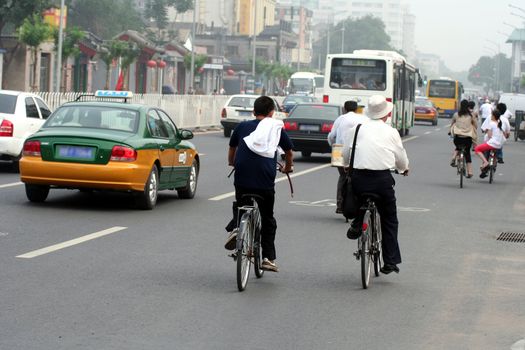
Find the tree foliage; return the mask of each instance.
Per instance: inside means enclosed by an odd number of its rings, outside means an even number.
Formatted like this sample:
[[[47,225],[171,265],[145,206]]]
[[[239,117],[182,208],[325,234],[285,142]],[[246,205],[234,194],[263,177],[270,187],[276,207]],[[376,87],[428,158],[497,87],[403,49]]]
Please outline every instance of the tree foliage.
[[[510,85],[511,64],[511,60],[503,54],[499,54],[492,57],[486,56],[480,57],[475,65],[471,66],[468,72],[468,80],[476,85],[484,86],[486,90],[508,90]]]
[[[20,26],[26,18],[30,17],[34,14],[39,14],[50,5],[51,1],[47,0],[4,0],[0,2],[0,34],[8,22],[16,28]]]
[[[133,30],[142,31],[145,27],[140,14],[136,8],[133,0],[84,0],[82,1],[73,1],[69,13],[69,23],[91,32],[104,39],[110,39],[121,32],[127,30]]]
[[[146,19],[154,22],[156,27],[156,31],[148,30],[148,38],[153,41],[158,45],[160,45],[171,40],[176,34],[172,31],[166,31],[169,22],[168,15],[168,11],[170,7],[174,8],[176,11],[176,15],[179,13],[183,13],[193,8],[193,0],[148,0],[145,7],[144,16]]]
[[[33,68],[32,83],[31,85],[34,92],[37,88],[37,81],[36,77],[37,75],[38,49],[40,45],[52,36],[52,30],[49,24],[45,23],[40,15],[35,13],[31,17],[24,19],[24,20],[21,26],[18,30],[18,35],[19,41],[25,44],[31,49],[33,58]]]
[[[201,68],[202,68],[207,61],[208,60],[208,56],[204,54],[195,54],[194,63],[194,74],[197,74],[200,69]],[[184,57],[184,63],[185,67],[189,72],[191,69],[191,53],[187,53]]]

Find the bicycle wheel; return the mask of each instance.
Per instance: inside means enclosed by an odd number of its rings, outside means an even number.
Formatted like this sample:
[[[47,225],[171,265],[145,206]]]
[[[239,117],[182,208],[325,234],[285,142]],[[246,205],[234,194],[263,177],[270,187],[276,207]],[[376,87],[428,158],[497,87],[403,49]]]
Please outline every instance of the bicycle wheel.
[[[374,227],[375,229],[373,235],[373,253],[374,273],[377,278],[380,274],[382,251],[382,240],[381,221],[380,216],[377,210],[375,212],[375,222]]]
[[[252,253],[251,251],[253,244],[253,234],[251,222],[252,218],[250,213],[244,213],[241,219],[239,227],[239,232],[237,238],[237,282],[238,290],[241,291],[245,290],[248,280],[250,269],[250,261]]]
[[[460,179],[460,188],[463,188],[463,182],[465,174],[465,164],[464,157],[463,153],[460,153],[458,163],[457,161],[457,166],[458,172]]]
[[[262,255],[261,238],[260,229],[255,229],[257,230],[254,236],[254,269],[256,277],[259,278],[263,277],[264,272],[265,271],[261,269],[262,259]]]
[[[493,178],[495,169],[495,159],[494,155],[491,154],[490,158],[489,159],[489,182],[490,184],[493,182]]]
[[[360,254],[361,266],[361,273],[362,285],[364,289],[368,288],[370,280],[371,268],[371,258],[370,249],[371,233],[373,229],[373,223],[371,217],[371,212],[367,210],[364,217],[363,221],[362,234],[358,241]]]

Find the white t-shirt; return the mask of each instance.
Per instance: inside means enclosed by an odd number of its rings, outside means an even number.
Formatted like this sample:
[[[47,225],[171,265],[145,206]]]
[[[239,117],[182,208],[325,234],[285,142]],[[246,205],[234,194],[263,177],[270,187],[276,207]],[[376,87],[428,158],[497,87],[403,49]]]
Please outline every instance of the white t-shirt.
[[[349,112],[340,116],[336,119],[330,132],[327,139],[330,146],[334,144],[343,144],[344,140],[344,136],[346,132],[359,124],[362,124],[369,121],[369,118],[365,115],[353,112]]]
[[[479,109],[481,118],[484,119],[490,119],[490,118],[492,111],[492,105],[489,103],[483,103],[485,104],[481,105]]]
[[[487,130],[491,130],[492,132],[492,136],[486,143],[492,147],[499,149],[502,147],[505,140],[506,139],[502,130],[498,127],[498,123],[494,121],[490,121],[489,125]]]
[[[511,129],[510,123],[508,119],[505,116],[506,113],[499,117],[502,123],[502,128],[501,130],[505,133],[510,133]],[[486,132],[490,127],[490,123],[492,122],[491,118],[486,118],[481,127],[482,131]],[[485,132],[484,140],[486,142],[488,138],[488,136]]]
[[[381,120],[371,120],[361,125],[357,137],[354,164],[354,169],[383,170],[396,169],[400,172],[405,172],[408,168],[409,162],[398,131]],[[353,141],[356,128],[354,127],[346,134],[343,149],[343,159],[346,167],[349,165]]]

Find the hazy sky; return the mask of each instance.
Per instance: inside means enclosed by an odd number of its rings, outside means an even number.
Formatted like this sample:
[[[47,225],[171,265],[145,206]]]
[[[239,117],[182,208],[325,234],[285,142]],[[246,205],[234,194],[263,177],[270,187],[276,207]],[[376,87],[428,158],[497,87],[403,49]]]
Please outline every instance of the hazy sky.
[[[416,17],[416,32],[415,37],[417,49],[421,52],[438,54],[449,68],[456,71],[467,70],[476,63],[480,56],[493,56],[499,49],[510,58],[512,45],[504,43],[514,28],[504,24],[504,22],[518,27],[523,26],[523,19],[510,14],[513,12],[525,17],[525,12],[510,8],[509,4],[525,9],[525,0],[405,0],[410,6],[411,11]]]

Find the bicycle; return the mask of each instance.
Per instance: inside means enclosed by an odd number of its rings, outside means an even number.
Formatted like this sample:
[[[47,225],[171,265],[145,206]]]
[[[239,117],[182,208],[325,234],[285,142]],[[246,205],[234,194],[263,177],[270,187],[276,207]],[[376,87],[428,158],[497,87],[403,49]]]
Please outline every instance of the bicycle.
[[[489,166],[488,164],[489,179],[489,183],[492,183],[493,181],[494,174],[496,170],[497,164],[496,153],[494,150],[490,150],[488,160]]]
[[[247,285],[250,272],[251,264],[254,264],[254,271],[257,278],[261,278],[265,271],[261,269],[262,261],[261,234],[261,216],[256,199],[263,200],[263,198],[255,194],[245,194],[241,198],[247,198],[252,202],[238,208],[238,217],[240,217],[238,227],[238,233],[236,241],[236,250],[233,256],[237,266],[236,273],[238,291],[244,291]]]
[[[461,147],[457,152],[455,160],[455,162],[457,169],[457,174],[459,175],[460,179],[460,188],[463,188],[463,180],[466,175],[466,159],[465,161],[466,153],[466,149],[465,147]]]
[[[378,278],[381,266],[382,240],[381,225],[380,216],[376,206],[375,201],[379,199],[377,195],[370,193],[364,193],[359,197],[363,204],[359,209],[365,211],[362,227],[362,233],[357,242],[358,249],[354,254],[357,260],[361,260],[361,279],[363,288],[367,289],[370,283],[371,267],[371,263],[373,264],[375,276]]]

